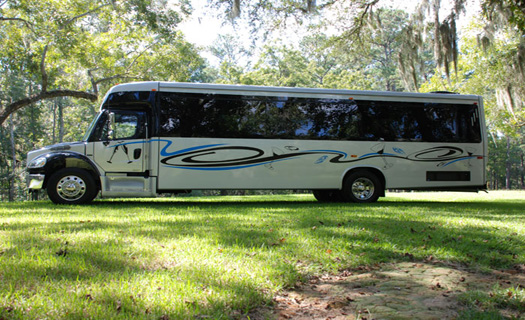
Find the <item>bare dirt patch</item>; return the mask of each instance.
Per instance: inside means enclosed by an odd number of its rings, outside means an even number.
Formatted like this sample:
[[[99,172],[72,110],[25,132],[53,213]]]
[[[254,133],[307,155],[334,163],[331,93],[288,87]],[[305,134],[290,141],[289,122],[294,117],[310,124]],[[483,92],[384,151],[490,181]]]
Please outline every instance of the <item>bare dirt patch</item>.
[[[366,267],[344,272],[338,275],[329,275],[311,278],[308,283],[299,285],[296,289],[283,292],[275,297],[273,306],[260,308],[249,314],[249,319],[344,319],[456,319],[464,307],[457,298],[466,292],[475,290],[489,292],[498,284],[500,288],[515,287],[525,288],[525,271],[518,269],[495,271],[490,274],[474,273],[457,266],[429,263],[415,263],[406,262],[394,264],[384,264],[373,267]],[[508,310],[501,310],[502,313],[519,319],[525,315]]]

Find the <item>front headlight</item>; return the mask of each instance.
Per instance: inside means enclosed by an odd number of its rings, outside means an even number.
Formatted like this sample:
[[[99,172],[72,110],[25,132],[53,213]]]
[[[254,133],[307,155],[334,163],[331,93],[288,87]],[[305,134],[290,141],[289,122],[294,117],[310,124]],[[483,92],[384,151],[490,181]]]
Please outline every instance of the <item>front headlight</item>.
[[[30,163],[26,166],[31,169],[40,168],[44,167],[46,163],[47,159],[44,155],[43,155],[36,158],[29,162]]]

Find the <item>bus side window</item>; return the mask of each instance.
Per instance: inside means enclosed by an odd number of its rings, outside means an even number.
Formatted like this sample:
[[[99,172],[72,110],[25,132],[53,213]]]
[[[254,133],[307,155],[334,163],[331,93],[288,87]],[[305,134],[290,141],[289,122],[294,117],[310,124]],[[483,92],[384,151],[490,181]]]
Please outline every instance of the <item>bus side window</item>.
[[[126,111],[117,111],[113,112],[113,123],[110,123],[110,112],[106,110],[99,118],[92,135],[89,141],[104,141],[113,140],[136,139],[144,139],[147,135],[147,117],[146,112]]]
[[[113,128],[113,134],[109,138],[113,140],[134,139],[141,139],[146,138],[146,119],[145,112],[115,112],[115,118]]]

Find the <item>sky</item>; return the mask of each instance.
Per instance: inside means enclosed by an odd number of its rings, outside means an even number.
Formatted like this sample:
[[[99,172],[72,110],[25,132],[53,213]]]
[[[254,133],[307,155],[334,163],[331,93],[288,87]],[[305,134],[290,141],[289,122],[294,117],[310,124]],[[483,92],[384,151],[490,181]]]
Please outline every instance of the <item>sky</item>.
[[[244,43],[250,43],[250,39],[249,27],[241,24],[234,28],[230,23],[226,23],[220,18],[211,13],[205,6],[208,1],[200,0],[191,0],[194,11],[190,18],[179,25],[180,29],[184,33],[186,40],[196,45],[204,48],[212,45],[220,34],[228,34],[237,35]],[[419,1],[409,0],[382,0],[379,4],[381,6],[404,10],[408,12],[414,12]],[[204,57],[208,59],[211,64],[215,65],[219,63],[216,58],[209,53],[204,52]],[[479,8],[479,0],[469,0],[466,8]],[[278,35],[282,38],[290,38],[294,37],[299,38],[294,34]],[[471,10],[467,13],[467,18],[478,13]],[[463,23],[469,18],[459,21]],[[449,12],[450,8],[444,8]],[[444,17],[445,13],[440,15]],[[447,4],[447,1],[442,2]]]
[[[199,1],[192,0],[192,6],[194,11],[189,20],[182,22],[180,26],[188,41],[200,46],[210,46],[219,34],[233,33],[233,29],[230,24],[223,25],[222,21],[208,13],[206,11],[204,7],[205,2],[201,0]]]
[[[232,25],[227,23],[226,24],[219,18],[208,12],[205,7],[206,1],[200,0],[193,0],[191,1],[194,12],[189,20],[183,22],[180,26],[186,36],[188,41],[200,46],[207,46],[212,44],[219,34],[231,34],[235,33],[249,37],[247,28],[239,27],[241,28],[234,29]],[[384,0],[380,2],[387,6],[400,9],[410,12],[414,11],[418,1],[396,0]]]

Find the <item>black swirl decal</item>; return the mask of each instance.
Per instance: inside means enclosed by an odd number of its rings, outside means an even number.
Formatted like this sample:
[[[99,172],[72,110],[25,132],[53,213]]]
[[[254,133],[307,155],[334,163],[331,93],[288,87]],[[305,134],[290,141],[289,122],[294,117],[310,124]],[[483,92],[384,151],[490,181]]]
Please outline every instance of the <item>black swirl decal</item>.
[[[279,154],[274,150],[272,155],[264,156],[264,151],[260,149],[252,147],[232,146],[221,146],[201,150],[186,152],[167,157],[161,160],[162,164],[178,167],[204,168],[223,167],[243,167],[256,165],[260,165],[273,162],[280,161],[307,155],[318,154],[336,154],[336,159],[346,156],[337,151],[327,150],[318,150],[298,152],[283,153]],[[220,158],[220,160],[213,159],[209,156],[216,156],[213,158]]]
[[[373,158],[381,158],[385,163],[385,168],[392,167],[391,163],[385,162],[390,158],[394,158],[422,162],[438,161],[443,162],[452,162],[469,158],[473,155],[469,153],[467,157],[462,149],[455,147],[447,146],[435,147],[416,152],[407,156],[405,155],[389,153],[384,152],[384,148],[359,156],[355,155],[349,156],[344,152],[336,150],[313,150],[299,151],[299,148],[287,146],[284,153],[280,148],[273,147],[271,154],[265,154],[264,150],[254,147],[240,146],[211,145],[198,147],[177,151],[166,157],[161,160],[162,164],[172,167],[185,169],[206,170],[231,170],[270,164],[276,162],[294,159],[304,156],[311,155],[321,155],[312,162],[315,164],[320,164],[326,162],[342,164],[355,162]]]
[[[412,154],[408,156],[408,160],[431,161],[445,161],[452,160],[460,158],[464,156],[464,151],[460,148],[448,146],[442,146],[423,150]]]

